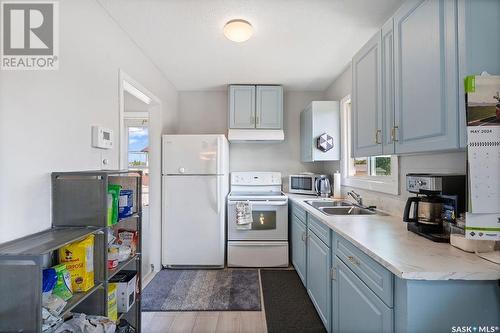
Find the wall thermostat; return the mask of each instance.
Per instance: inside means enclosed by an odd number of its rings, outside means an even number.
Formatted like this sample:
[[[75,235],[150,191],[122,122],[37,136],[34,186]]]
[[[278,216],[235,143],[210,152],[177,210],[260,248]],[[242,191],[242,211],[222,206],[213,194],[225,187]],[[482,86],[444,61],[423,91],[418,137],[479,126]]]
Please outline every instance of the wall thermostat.
[[[96,148],[106,149],[110,149],[113,148],[113,130],[99,126],[92,126],[92,146]]]

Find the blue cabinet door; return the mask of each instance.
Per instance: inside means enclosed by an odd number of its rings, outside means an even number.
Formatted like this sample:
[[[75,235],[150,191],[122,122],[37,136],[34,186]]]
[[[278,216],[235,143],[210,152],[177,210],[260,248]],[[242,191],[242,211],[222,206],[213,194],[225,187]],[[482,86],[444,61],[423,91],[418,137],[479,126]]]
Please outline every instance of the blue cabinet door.
[[[251,85],[233,85],[229,87],[229,128],[236,129],[244,129],[255,128],[255,86]]]
[[[459,147],[458,86],[457,27],[457,0],[413,0],[404,2],[394,15],[395,113],[395,125],[397,129],[395,153],[410,153],[454,149]]]
[[[282,124],[283,108],[283,88],[280,86],[257,86],[256,95],[256,128],[269,129],[280,129],[284,126]]]
[[[331,258],[331,253],[329,247],[325,245],[309,228],[308,232],[307,245],[307,291],[327,331],[331,331],[331,280],[330,276]]]
[[[351,113],[352,125],[352,149],[354,157],[360,157],[378,155],[382,155],[382,122],[383,118],[382,114],[381,59],[381,31],[374,35],[352,59],[352,108]]]
[[[351,333],[376,332],[385,333],[393,332],[393,310],[385,304],[336,256],[334,265],[336,272],[332,285],[334,289],[332,303],[334,308],[333,315],[333,326],[333,332]]]
[[[382,98],[382,113],[383,117],[382,132],[383,155],[395,154],[395,147],[393,139],[395,134],[394,121],[394,61],[393,52],[394,48],[393,41],[393,19],[391,18],[382,26],[381,45],[381,52]]]
[[[297,273],[305,286],[306,286],[306,244],[307,230],[305,225],[292,213],[291,216],[291,256],[291,260],[294,267]]]

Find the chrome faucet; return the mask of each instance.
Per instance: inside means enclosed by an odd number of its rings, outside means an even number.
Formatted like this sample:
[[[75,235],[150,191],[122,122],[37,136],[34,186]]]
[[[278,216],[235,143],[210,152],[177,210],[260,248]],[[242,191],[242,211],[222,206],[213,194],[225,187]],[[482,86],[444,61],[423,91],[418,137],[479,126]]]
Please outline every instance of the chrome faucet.
[[[347,195],[351,196],[358,204],[358,205],[363,206],[363,200],[361,195],[352,190],[347,192]]]

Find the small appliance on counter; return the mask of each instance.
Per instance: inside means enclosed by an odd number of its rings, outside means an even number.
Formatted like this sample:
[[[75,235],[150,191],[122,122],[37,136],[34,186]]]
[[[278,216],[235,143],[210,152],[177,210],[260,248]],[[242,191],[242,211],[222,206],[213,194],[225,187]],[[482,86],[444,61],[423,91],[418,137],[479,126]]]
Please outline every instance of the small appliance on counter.
[[[303,194],[308,195],[315,195],[325,197],[329,197],[331,193],[331,184],[329,179],[327,175],[316,174],[310,173],[300,173],[302,174],[289,175],[289,193]]]
[[[406,175],[406,188],[408,192],[417,194],[417,197],[409,197],[406,203],[403,217],[403,221],[407,223],[407,229],[421,236],[436,242],[450,242],[450,226],[454,225],[457,217],[465,212],[466,184],[466,176],[459,174],[431,174],[411,173]]]
[[[316,179],[315,188],[316,192],[318,196],[326,198],[330,197],[331,193],[331,187],[329,178],[325,175],[321,175],[320,178]]]

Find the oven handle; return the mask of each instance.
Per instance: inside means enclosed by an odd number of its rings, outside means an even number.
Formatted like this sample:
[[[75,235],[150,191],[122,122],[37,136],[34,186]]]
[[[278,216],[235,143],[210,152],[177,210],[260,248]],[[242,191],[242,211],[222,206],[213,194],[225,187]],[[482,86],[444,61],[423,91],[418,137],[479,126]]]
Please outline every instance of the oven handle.
[[[238,202],[248,202],[253,205],[257,205],[274,206],[284,206],[288,204],[288,202],[286,201],[254,201],[242,200],[238,200],[236,201],[228,201],[228,205],[234,205]]]

